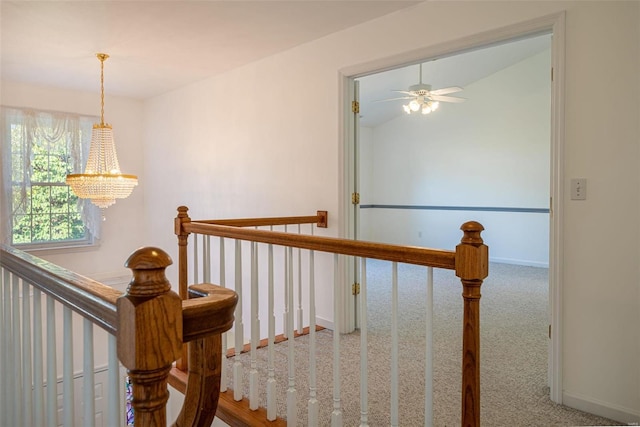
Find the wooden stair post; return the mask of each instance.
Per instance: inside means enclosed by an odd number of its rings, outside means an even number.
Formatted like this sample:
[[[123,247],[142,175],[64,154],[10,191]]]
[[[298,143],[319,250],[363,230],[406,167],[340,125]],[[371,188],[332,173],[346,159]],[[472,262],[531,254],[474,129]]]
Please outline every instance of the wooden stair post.
[[[166,426],[166,405],[169,395],[167,387],[167,379],[173,362],[181,356],[183,327],[182,322],[182,300],[172,289],[165,275],[165,268],[173,262],[165,252],[158,248],[146,247],[135,251],[126,261],[125,266],[133,271],[133,276],[126,293],[117,300],[117,339],[118,357],[127,370],[133,386],[132,406],[134,411],[135,424],[142,426]]]
[[[488,247],[484,244],[480,234],[484,228],[479,222],[471,221],[462,225],[461,229],[464,234],[460,244],[456,246],[455,268],[456,276],[460,277],[463,287],[464,308],[463,329],[462,387],[462,415],[461,426],[480,426],[480,299],[481,295],[480,290],[483,281],[488,275]]]

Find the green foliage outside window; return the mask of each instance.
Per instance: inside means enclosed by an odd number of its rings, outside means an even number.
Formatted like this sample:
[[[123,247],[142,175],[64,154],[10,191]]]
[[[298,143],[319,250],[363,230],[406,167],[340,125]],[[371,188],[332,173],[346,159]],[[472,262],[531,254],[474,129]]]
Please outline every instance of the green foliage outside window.
[[[24,133],[21,124],[13,124],[11,128],[12,178],[13,184],[12,189],[13,212],[12,231],[12,244],[29,244],[52,243],[87,239],[87,233],[79,209],[77,198],[65,183],[66,174],[71,173],[68,135],[64,132],[56,141],[49,141],[36,132],[31,142],[30,151],[30,168],[23,170],[25,163],[21,157],[27,155],[24,148],[28,142],[22,140]],[[30,184],[25,187],[18,184],[24,181],[25,174],[30,174]]]

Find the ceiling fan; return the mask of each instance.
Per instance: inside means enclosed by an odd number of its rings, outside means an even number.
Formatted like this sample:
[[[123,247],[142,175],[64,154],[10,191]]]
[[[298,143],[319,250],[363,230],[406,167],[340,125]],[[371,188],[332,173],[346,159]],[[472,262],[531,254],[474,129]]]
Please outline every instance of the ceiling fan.
[[[404,111],[408,114],[420,111],[424,114],[428,114],[439,108],[439,102],[447,102],[456,103],[465,102],[464,98],[449,96],[443,96],[445,95],[462,91],[462,87],[453,86],[435,90],[431,90],[431,85],[422,83],[422,64],[419,64],[420,82],[409,87],[408,91],[396,90],[392,90],[395,92],[405,94],[406,96],[381,100],[386,101],[403,100],[407,99],[412,100],[407,104],[403,105]]]

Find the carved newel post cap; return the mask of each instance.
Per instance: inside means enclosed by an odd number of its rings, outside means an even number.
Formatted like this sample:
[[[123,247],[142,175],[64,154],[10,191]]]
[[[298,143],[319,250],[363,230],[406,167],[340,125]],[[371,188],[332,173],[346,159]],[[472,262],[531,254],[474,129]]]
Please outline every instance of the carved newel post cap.
[[[133,252],[125,262],[125,266],[133,271],[133,277],[129,284],[127,291],[127,295],[136,297],[155,296],[171,290],[171,286],[164,273],[166,268],[173,263],[170,257],[164,250],[154,247],[144,247]]]
[[[123,365],[130,370],[153,370],[171,365],[181,355],[182,341],[182,302],[179,296],[171,290],[171,286],[165,275],[165,268],[173,263],[167,253],[158,248],[148,247],[136,250],[127,260],[125,266],[133,270],[133,277],[125,294],[117,300],[118,331],[117,335],[118,349],[118,356]]]
[[[457,276],[464,280],[468,280],[481,281],[488,276],[488,248],[484,243],[480,233],[485,229],[481,224],[475,221],[470,221],[463,224],[460,228],[464,233],[460,243],[456,247],[455,269]]]

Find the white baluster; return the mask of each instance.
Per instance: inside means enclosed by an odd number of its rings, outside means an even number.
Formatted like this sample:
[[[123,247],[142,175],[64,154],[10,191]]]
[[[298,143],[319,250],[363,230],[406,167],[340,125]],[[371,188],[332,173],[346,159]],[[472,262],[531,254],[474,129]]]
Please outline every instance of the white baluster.
[[[297,328],[298,333],[302,335],[304,326],[303,323],[302,293],[302,253],[299,247],[297,251],[298,255],[298,279],[297,286],[298,295],[297,323],[298,327]],[[298,224],[298,234],[301,235],[301,226],[302,225]]]
[[[14,414],[14,421],[16,425],[24,425],[22,407],[20,403],[21,394],[19,391],[22,385],[22,374],[23,364],[21,348],[21,337],[20,306],[19,302],[20,296],[20,290],[19,277],[16,275],[12,275],[12,316],[13,342],[14,358],[12,368],[14,378],[13,382],[14,388],[15,403],[13,408]]]
[[[283,338],[289,338],[289,313],[290,309],[289,302],[289,288],[286,284],[286,278],[288,274],[289,270],[288,264],[290,261],[285,248],[284,265],[284,274],[285,280],[284,293],[284,302],[283,325]],[[288,232],[288,226],[285,224],[284,229],[285,233]]]
[[[334,302],[333,318],[334,323],[333,338],[333,410],[331,420],[331,427],[342,427],[342,414],[340,392],[340,324],[339,325],[340,313],[339,307],[341,296],[339,273],[339,255],[334,253]]]
[[[295,385],[295,358],[294,335],[294,327],[293,310],[290,309],[288,319],[288,378],[287,401],[287,425],[294,427],[297,425],[297,391]],[[293,247],[287,247],[287,254],[289,270],[286,279],[286,286],[288,289],[288,301],[289,307],[293,307]]]
[[[242,268],[241,241],[236,239],[235,242],[235,291],[238,296],[238,300],[235,312],[235,326],[234,330],[235,342],[235,359],[233,367],[234,395],[234,400],[239,401],[243,398],[242,382],[243,376],[243,366],[240,360],[240,356],[244,343],[243,313],[242,306],[243,302],[242,297]]]
[[[73,344],[72,311],[68,306],[63,306],[63,403],[63,425],[66,427],[72,427],[74,424],[74,402],[75,404],[73,377]]]
[[[24,415],[23,421],[25,425],[33,425],[33,400],[32,367],[32,349],[31,342],[32,338],[31,331],[31,313],[30,306],[31,302],[30,293],[31,287],[23,279],[22,284],[22,305],[23,325],[22,330],[23,358],[22,362],[23,370],[22,384],[23,390],[23,394],[22,411]]]
[[[390,413],[391,417],[391,426],[395,427],[399,425],[399,377],[398,366],[399,362],[398,337],[398,283],[397,262],[392,262],[392,308],[391,331],[391,409]]]
[[[107,427],[119,427],[125,420],[125,415],[123,412],[121,388],[122,379],[121,379],[119,362],[117,354],[117,339],[115,335],[108,334],[108,375],[107,400],[108,410],[106,416]]]
[[[273,245],[269,243],[268,248],[268,359],[267,400],[267,420],[274,421],[277,417],[276,394],[277,392],[276,387],[277,383],[275,379],[274,353],[275,341],[275,324],[274,301],[274,273],[273,250]]]
[[[258,250],[256,242],[251,242],[251,331],[251,345],[250,366],[249,381],[250,379],[249,405],[251,410],[257,410],[259,406],[259,381],[257,367],[257,350],[260,339],[259,301],[258,292]]]
[[[203,235],[203,283],[211,283],[211,270],[210,249],[210,236],[206,235]]]
[[[95,383],[94,376],[93,323],[84,317],[83,322],[83,395],[83,427],[93,427],[95,424]]]
[[[309,388],[308,415],[308,423],[309,427],[317,427],[319,424],[319,403],[317,399],[317,389],[316,346],[316,318],[315,295],[315,271],[314,252],[312,249],[309,253],[309,341]]]
[[[227,353],[228,347],[228,335],[225,331],[222,336],[221,382],[220,391],[225,393],[227,389],[228,365]],[[226,288],[225,242],[223,237],[219,237],[220,249],[220,255],[219,253],[220,261],[220,286]]]
[[[199,251],[198,238],[198,234],[194,234],[193,245],[193,283],[199,283]]]
[[[58,425],[57,418],[57,345],[56,336],[55,301],[53,297],[47,296],[46,299],[47,312],[46,331],[47,373],[46,396],[46,419],[48,427],[54,427]]]
[[[34,426],[40,426],[44,425],[44,376],[43,359],[44,361],[43,346],[42,315],[42,294],[39,289],[33,288],[33,359],[34,405]]]
[[[427,285],[426,308],[426,345],[425,368],[425,427],[433,427],[433,345],[433,295],[433,267],[427,267]]]
[[[10,346],[7,341],[8,333],[8,324],[5,318],[5,302],[8,301],[5,296],[5,290],[8,286],[9,276],[9,271],[3,268],[0,278],[0,295],[2,295],[2,301],[0,301],[0,378],[8,378],[10,363],[6,353]],[[7,407],[9,398],[8,387],[9,382],[5,380],[6,381],[0,381],[0,413],[8,419],[7,415],[9,411]]]
[[[14,379],[13,371],[14,369],[14,354],[12,346],[13,338],[11,308],[12,301],[11,296],[11,278],[10,271],[6,269],[3,272],[3,329],[2,334],[3,338],[1,351],[3,356],[2,360],[3,378],[4,380],[0,382],[3,392],[3,403],[4,403],[2,416],[9,425],[15,423],[14,416],[14,410],[16,402],[16,397],[13,383]]]
[[[360,399],[361,413],[360,426],[364,427],[368,426],[368,357],[367,353],[368,345],[368,332],[367,323],[368,319],[367,304],[367,285],[366,258],[361,258],[361,271],[360,304],[360,332],[361,340],[360,363]]]

